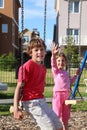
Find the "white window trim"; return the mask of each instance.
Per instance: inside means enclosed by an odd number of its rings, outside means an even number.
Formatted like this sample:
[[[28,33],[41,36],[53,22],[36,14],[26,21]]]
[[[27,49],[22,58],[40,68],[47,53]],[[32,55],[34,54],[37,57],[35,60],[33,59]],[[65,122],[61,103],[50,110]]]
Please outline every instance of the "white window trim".
[[[4,4],[4,0],[3,1],[3,6],[1,7],[0,8],[0,9],[4,8]]]

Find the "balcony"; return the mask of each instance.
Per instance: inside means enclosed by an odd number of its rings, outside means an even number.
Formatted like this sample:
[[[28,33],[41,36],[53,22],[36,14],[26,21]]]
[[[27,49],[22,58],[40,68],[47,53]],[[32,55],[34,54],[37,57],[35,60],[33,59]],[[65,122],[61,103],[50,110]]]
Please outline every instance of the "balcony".
[[[82,35],[81,37],[77,36],[70,36],[72,37],[74,42],[76,46],[80,46],[78,45],[83,46],[87,46],[87,35]],[[59,45],[61,45],[65,46],[66,45],[66,41],[67,35],[65,36],[63,36],[59,38]]]

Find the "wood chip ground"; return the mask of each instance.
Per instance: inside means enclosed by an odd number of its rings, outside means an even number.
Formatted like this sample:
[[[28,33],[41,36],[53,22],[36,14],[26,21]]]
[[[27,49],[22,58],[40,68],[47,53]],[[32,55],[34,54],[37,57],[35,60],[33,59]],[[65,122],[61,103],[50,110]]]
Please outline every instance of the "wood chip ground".
[[[30,116],[25,116],[23,120],[22,121],[16,120],[14,119],[12,115],[8,116],[0,116],[0,130],[40,130],[40,129],[35,122],[35,120]],[[87,111],[79,111],[77,112],[71,112],[71,117],[69,123],[69,130],[87,130]]]

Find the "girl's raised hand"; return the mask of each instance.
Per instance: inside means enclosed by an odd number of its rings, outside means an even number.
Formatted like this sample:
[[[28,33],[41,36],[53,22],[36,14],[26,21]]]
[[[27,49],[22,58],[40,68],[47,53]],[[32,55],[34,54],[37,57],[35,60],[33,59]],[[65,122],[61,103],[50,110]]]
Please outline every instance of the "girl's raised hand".
[[[58,44],[54,44],[54,42],[51,47],[52,55],[53,56],[55,56],[58,52],[59,54],[59,49]]]

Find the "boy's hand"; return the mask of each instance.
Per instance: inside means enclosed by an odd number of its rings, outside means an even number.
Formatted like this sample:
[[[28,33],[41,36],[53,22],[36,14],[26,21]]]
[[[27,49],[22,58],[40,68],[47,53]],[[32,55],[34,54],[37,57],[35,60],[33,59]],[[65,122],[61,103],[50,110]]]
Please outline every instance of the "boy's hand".
[[[23,118],[23,114],[21,110],[17,110],[19,111],[14,111],[14,118],[20,120],[24,119]]]

